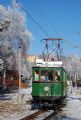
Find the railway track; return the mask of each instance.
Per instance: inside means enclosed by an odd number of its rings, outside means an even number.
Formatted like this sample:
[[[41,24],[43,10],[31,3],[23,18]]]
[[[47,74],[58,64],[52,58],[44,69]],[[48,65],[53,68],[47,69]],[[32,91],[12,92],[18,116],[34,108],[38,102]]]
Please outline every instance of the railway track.
[[[41,109],[35,112],[36,113],[31,114],[26,117],[25,117],[20,120],[35,120],[36,117],[44,113],[46,111]]]
[[[21,119],[22,120],[40,120],[38,119],[45,120],[49,120],[49,118],[56,112],[47,110],[46,111],[44,110],[38,110],[38,111],[26,117]]]
[[[22,120],[49,120],[51,118],[52,114],[53,116],[57,114],[57,111],[49,110],[44,111],[46,110],[38,110],[38,111],[26,117],[21,119]]]
[[[21,119],[22,120],[50,120],[51,116],[53,116],[57,115],[60,110],[60,108],[64,107],[66,105],[66,101],[60,106],[59,106],[53,110],[46,110],[40,109],[32,114],[28,115],[28,116]]]

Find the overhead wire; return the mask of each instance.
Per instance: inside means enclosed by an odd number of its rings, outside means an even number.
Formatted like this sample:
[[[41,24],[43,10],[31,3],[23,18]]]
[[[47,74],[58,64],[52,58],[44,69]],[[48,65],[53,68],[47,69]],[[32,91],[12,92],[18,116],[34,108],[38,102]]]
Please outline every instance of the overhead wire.
[[[34,23],[34,25],[35,23],[37,27],[48,37],[50,36],[45,30],[42,26],[41,28],[41,25],[32,17],[28,11],[29,10],[24,9],[20,3],[18,2],[17,2],[19,6],[29,17]],[[34,0],[33,1],[33,2],[39,10],[40,12],[47,21],[52,30],[53,30],[58,34],[60,33],[55,30],[54,29],[53,25],[50,24],[48,19],[47,18],[45,14],[40,8],[36,1]],[[64,41],[72,48],[76,48],[78,47],[73,47],[71,42],[71,46],[66,40]],[[74,33],[70,34],[65,34],[67,35],[63,34],[61,35],[65,36],[68,36],[74,34]]]
[[[44,30],[46,29],[43,29],[39,23],[32,17],[28,11],[29,10],[24,9],[21,4],[17,2],[19,6],[29,17],[33,22],[35,24],[36,24],[37,27],[40,28],[41,31],[44,32],[45,35],[49,37],[51,36]]]
[[[59,35],[60,34],[64,36],[69,36],[75,34],[77,34],[77,32],[69,33],[67,34],[58,32],[57,30],[53,30],[55,29],[53,25],[51,24],[43,10],[42,11],[38,3],[34,0],[32,0],[32,1],[37,8],[40,12],[43,17],[44,19],[45,17],[45,21],[46,20],[53,31],[54,33],[54,31]],[[25,9],[21,6],[23,5],[20,5],[21,4],[16,1],[19,5],[23,10],[23,11],[27,13],[28,15],[37,26],[41,29],[41,27],[44,31],[45,32],[47,33],[44,34],[48,34],[41,26],[42,25],[39,25],[37,21],[29,14],[28,10]],[[81,32],[78,33],[81,34]]]
[[[58,35],[60,33],[58,32],[55,30],[54,30],[54,26],[50,24],[48,19],[47,18],[47,17],[43,11],[41,9],[38,3],[34,0],[33,1],[33,2],[37,8],[40,12],[41,14],[46,20],[53,31],[54,32],[55,31]],[[61,35],[66,36],[72,35],[77,33],[75,33],[75,31],[74,33],[66,34],[67,35],[63,34]],[[70,45],[71,48],[76,48],[78,47],[74,45]],[[69,42],[68,44],[67,40],[64,41],[69,45]],[[72,44],[72,43],[71,42],[71,44]]]
[[[50,22],[44,12],[45,11],[42,11],[40,7],[36,1],[34,0],[33,1],[34,4],[40,12],[43,17],[47,22],[47,23],[53,31],[54,32],[57,34],[58,34],[60,33],[56,30],[55,29],[55,28]]]
[[[30,13],[28,12],[28,10],[24,9],[20,3],[17,2],[21,9],[22,8],[22,10],[30,17],[31,20],[49,37],[49,34],[45,31],[45,29],[42,28],[41,25],[31,16]],[[47,18],[44,12],[41,10],[40,6],[37,3],[35,0],[33,0],[34,5],[35,4],[35,6],[37,7],[41,14],[43,15],[43,16],[48,22],[49,25],[50,25],[51,28],[52,28],[52,30],[54,30],[54,27],[53,27],[54,26],[49,23],[49,20]],[[65,36],[69,36],[69,34],[68,35],[67,34],[66,35],[65,34],[61,34]],[[55,31],[56,33],[59,33],[59,32],[57,32],[56,30]],[[71,33],[74,34],[74,33]],[[70,35],[71,35],[71,34]]]

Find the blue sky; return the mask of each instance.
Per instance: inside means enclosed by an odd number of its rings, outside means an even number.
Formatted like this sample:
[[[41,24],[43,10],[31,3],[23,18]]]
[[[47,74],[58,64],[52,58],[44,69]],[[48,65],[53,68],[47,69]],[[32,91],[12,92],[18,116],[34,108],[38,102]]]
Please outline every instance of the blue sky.
[[[48,33],[50,37],[62,37],[64,39],[63,46],[63,51],[64,55],[75,54],[79,56],[81,56],[81,33],[80,35],[81,27],[81,0],[16,0],[22,4],[25,10],[29,11],[28,12],[43,29]],[[30,54],[41,54],[43,46],[44,45],[40,42],[41,40],[41,39],[49,37],[44,33],[44,32],[40,30],[34,22],[30,19],[28,15],[27,16],[27,28],[32,32],[33,36],[33,38],[31,42],[31,47],[29,51]],[[7,6],[9,4],[11,0],[0,0],[0,4]],[[76,45],[79,48],[75,48]]]

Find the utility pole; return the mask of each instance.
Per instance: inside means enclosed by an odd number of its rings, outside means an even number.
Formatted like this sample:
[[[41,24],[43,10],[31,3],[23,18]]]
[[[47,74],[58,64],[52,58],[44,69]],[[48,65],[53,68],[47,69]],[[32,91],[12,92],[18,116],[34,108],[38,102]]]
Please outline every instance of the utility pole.
[[[19,46],[19,56],[18,54],[19,62],[19,92],[18,99],[22,99],[21,98],[21,46]],[[18,100],[20,101],[22,100]]]
[[[78,67],[77,65],[76,72],[77,72],[76,79],[77,81],[79,79],[78,72]]]
[[[76,80],[77,74],[76,73],[76,69],[75,71],[75,82]]]
[[[19,93],[21,89],[21,46],[19,46]]]

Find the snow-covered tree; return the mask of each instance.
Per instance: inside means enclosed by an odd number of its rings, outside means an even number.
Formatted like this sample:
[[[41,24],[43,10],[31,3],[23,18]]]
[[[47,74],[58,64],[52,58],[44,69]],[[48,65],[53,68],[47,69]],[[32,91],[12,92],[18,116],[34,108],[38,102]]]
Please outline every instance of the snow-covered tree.
[[[27,57],[27,52],[29,48],[30,44],[30,40],[32,36],[31,32],[27,29],[26,18],[25,14],[21,9],[19,5],[17,4],[15,0],[12,0],[12,2],[10,6],[6,7],[5,7],[1,5],[0,6],[0,57],[3,57],[4,58],[8,69],[18,69],[18,63],[17,65],[18,61],[17,56],[19,48],[19,46],[21,46],[22,56],[24,59],[26,55]]]
[[[75,55],[69,55],[69,56],[65,58],[63,62],[64,62],[65,67],[68,73],[71,78],[71,79],[75,80],[76,79],[81,79],[81,65],[80,58]]]

